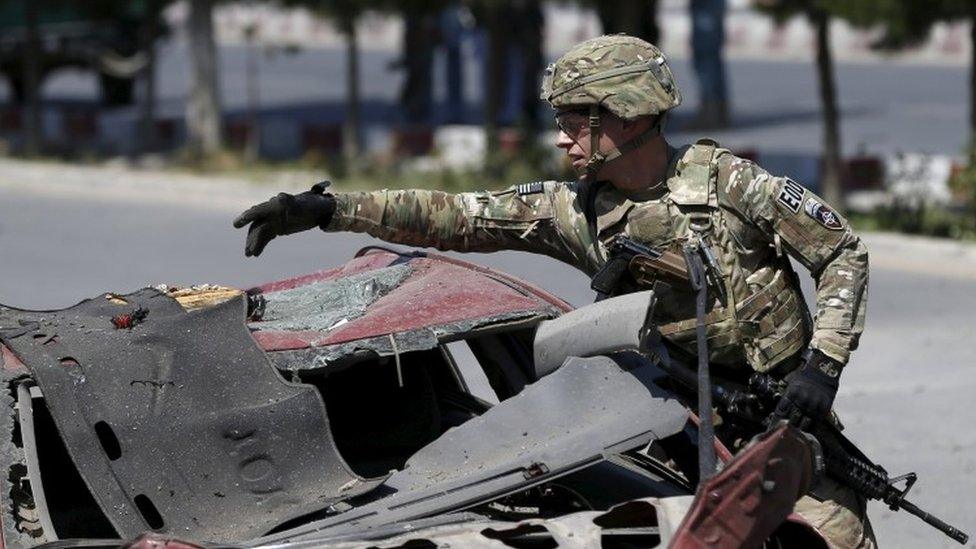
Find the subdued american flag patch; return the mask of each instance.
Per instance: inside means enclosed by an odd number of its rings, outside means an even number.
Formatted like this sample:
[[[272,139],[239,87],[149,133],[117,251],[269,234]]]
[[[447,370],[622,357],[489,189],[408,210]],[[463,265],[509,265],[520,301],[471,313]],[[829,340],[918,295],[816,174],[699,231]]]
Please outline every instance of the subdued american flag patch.
[[[520,196],[535,194],[543,192],[544,188],[543,182],[535,182],[531,183],[526,183],[517,185],[516,190],[517,194]]]

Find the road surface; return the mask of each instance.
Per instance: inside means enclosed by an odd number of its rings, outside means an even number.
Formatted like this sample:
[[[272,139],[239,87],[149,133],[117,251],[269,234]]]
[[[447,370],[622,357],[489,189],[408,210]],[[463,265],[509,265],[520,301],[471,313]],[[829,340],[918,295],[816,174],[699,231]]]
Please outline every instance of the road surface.
[[[127,292],[150,284],[218,283],[243,287],[341,264],[362,246],[377,242],[362,236],[313,231],[273,241],[260,259],[243,258],[243,232],[232,229],[230,220],[245,207],[273,192],[258,186],[184,176],[0,161],[0,303],[28,308],[62,308],[105,291]],[[921,479],[913,492],[913,501],[973,535],[976,531],[976,427],[976,416],[971,405],[976,389],[976,245],[881,234],[867,234],[872,266],[867,331],[843,378],[837,406],[851,437],[893,474],[916,471]],[[467,258],[530,280],[579,306],[592,300],[585,276],[551,259],[515,252],[471,255]],[[882,547],[952,547],[957,546],[915,518],[872,503],[870,510]]]

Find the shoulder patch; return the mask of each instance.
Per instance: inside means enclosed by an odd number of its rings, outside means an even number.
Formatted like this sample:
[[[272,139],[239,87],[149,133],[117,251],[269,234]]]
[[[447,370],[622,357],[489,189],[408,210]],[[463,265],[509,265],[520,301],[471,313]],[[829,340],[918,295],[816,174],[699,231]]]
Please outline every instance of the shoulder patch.
[[[838,231],[844,228],[837,214],[831,210],[828,206],[811,197],[804,205],[805,213],[829,230],[834,230]]]
[[[801,206],[806,192],[805,188],[800,185],[791,179],[786,178],[782,189],[778,197],[778,201],[784,206],[795,214],[799,212]]]
[[[706,137],[704,137],[697,140],[695,144],[700,145],[710,146],[714,148],[719,147],[719,143],[713,139]]]
[[[518,196],[523,196],[541,193],[544,191],[544,182],[534,182],[532,183],[526,183],[517,185],[516,189]]]

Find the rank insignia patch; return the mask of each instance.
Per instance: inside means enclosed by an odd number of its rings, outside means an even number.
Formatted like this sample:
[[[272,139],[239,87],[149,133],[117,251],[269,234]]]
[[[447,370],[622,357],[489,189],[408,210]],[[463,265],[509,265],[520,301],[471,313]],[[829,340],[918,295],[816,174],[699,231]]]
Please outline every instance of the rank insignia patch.
[[[811,198],[804,205],[804,209],[807,214],[829,230],[839,230],[844,229],[837,214],[828,207],[815,199]]]
[[[784,183],[783,188],[778,197],[778,201],[795,214],[799,212],[805,193],[805,188],[800,185],[791,179],[787,178]]]
[[[526,183],[517,185],[517,194],[520,196],[524,196],[533,194],[537,194],[543,192],[544,188],[543,182],[534,182],[532,183]]]

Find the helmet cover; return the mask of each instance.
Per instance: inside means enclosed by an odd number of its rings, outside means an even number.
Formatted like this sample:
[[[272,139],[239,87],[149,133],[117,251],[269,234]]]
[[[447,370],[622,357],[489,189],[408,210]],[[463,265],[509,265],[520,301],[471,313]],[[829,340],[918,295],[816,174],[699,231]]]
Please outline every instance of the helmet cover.
[[[632,120],[638,117],[663,113],[679,105],[681,101],[681,95],[665,57],[657,47],[639,38],[619,34],[596,37],[577,44],[545,70],[541,96],[556,110],[588,108],[595,105],[606,109],[622,119]]]

